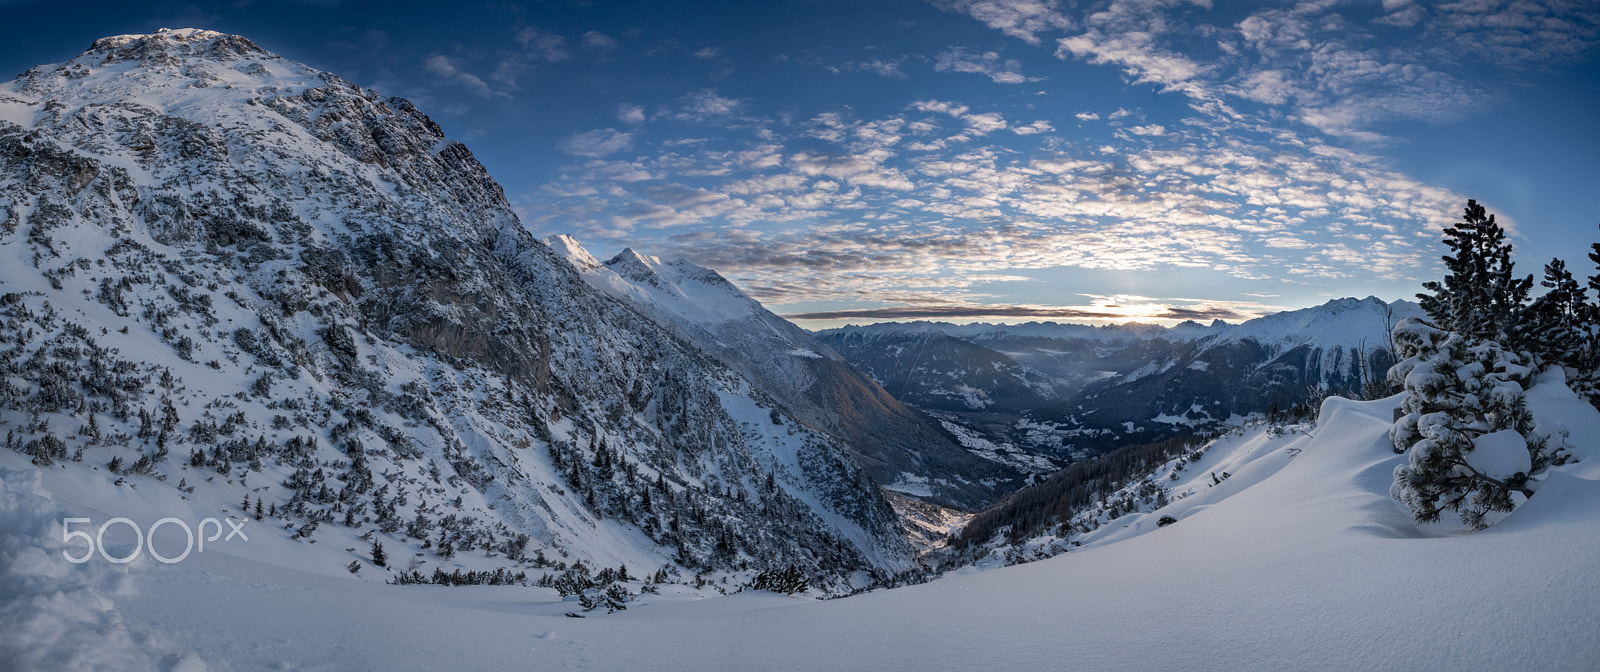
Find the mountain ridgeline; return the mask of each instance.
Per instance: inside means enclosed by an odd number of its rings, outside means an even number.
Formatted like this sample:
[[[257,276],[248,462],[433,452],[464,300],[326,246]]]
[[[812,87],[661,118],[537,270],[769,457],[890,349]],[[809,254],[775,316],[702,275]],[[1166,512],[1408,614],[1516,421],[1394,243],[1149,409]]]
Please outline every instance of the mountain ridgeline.
[[[570,236],[553,236],[545,242],[573,265],[592,286],[634,308],[740,374],[807,425],[838,440],[876,483],[947,506],[976,510],[1018,486],[1021,474],[1009,465],[987,460],[966,450],[955,437],[929,417],[902,404],[834,350],[794,324],[770,312],[716,272],[679,259],[668,262],[627,249],[602,264]]]
[[[863,452],[801,421],[771,394],[672,330],[596,290],[568,262],[525,231],[485,168],[416,107],[266,52],[245,38],[196,29],[104,38],[72,61],[32,69],[0,89],[0,414],[9,446],[44,466],[105,468],[118,483],[213,490],[261,509],[310,540],[320,524],[358,528],[438,564],[469,551],[519,562],[570,560],[680,573],[798,568],[824,586],[866,570],[892,572],[906,566],[912,554],[892,510],[859,463]]]
[[[1320,306],[1266,316],[1237,325],[1185,323],[1167,329],[1145,325],[1095,327],[1053,323],[1014,325],[919,323],[847,327],[819,332],[817,337],[863,369],[893,396],[938,418],[957,431],[971,430],[971,440],[1059,465],[1091,458],[1122,445],[1151,443],[1191,434],[1216,431],[1239,417],[1291,408],[1326,394],[1359,396],[1380,383],[1393,358],[1387,334],[1401,318],[1421,315],[1414,302],[1368,299],[1337,299]]]

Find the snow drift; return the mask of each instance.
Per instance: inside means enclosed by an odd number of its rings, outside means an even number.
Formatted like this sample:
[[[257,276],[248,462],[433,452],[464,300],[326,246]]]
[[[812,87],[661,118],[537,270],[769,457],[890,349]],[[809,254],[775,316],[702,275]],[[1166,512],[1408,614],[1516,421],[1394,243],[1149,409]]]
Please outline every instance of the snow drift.
[[[1547,375],[1528,392],[1542,432],[1566,431],[1578,462],[1554,469],[1532,500],[1490,530],[1471,534],[1419,529],[1387,494],[1396,456],[1386,438],[1396,399],[1369,402],[1329,399],[1311,432],[1272,435],[1259,427],[1213,445],[1194,472],[1228,471],[1231,477],[1153,510],[1112,520],[1080,548],[1050,559],[1019,566],[964,570],[926,584],[821,602],[758,593],[687,602],[667,594],[610,617],[565,618],[567,607],[546,589],[392,587],[349,576],[310,573],[266,562],[219,554],[177,565],[128,569],[128,587],[111,607],[136,641],[158,642],[217,669],[266,669],[301,666],[419,669],[438,664],[470,669],[529,664],[543,669],[778,670],[844,669],[877,670],[1071,669],[1126,670],[1589,669],[1600,656],[1600,642],[1586,635],[1600,628],[1600,546],[1600,414]],[[26,515],[15,496],[6,498],[5,521]],[[45,491],[71,472],[59,468],[42,473]],[[264,548],[290,541],[264,535]],[[1171,515],[1179,522],[1158,527],[1157,518]],[[61,502],[68,510],[94,503]]]

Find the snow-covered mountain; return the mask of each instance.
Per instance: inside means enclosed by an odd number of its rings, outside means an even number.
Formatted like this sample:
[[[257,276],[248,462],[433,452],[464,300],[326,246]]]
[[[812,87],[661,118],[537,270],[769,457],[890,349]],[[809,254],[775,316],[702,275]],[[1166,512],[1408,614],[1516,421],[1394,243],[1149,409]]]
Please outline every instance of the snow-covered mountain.
[[[1037,323],[1018,325],[915,323],[847,327],[819,332],[816,336],[866,371],[893,395],[950,423],[967,427],[995,445],[1048,460],[1065,461],[1096,455],[1118,445],[1155,441],[1186,432],[1219,430],[1238,417],[1292,407],[1316,395],[1313,387],[1339,394],[1361,394],[1367,382],[1380,379],[1390,363],[1388,329],[1402,318],[1421,314],[1415,303],[1368,298],[1334,300],[1320,306],[1266,316],[1235,325],[1217,321],[1209,325],[1187,322],[1167,328],[1148,325],[1090,326]]]
[[[263,517],[307,542],[362,549],[375,538],[429,566],[574,562],[684,575],[797,567],[823,583],[906,566],[911,552],[888,504],[838,440],[807,427],[742,374],[590,286],[568,262],[525,231],[482,164],[414,106],[264,51],[245,38],[197,29],[104,38],[71,62],[34,68],[0,89],[0,416],[10,448],[51,469],[65,469],[141,492],[164,490],[243,515],[240,504],[267,509]]]
[[[666,262],[627,248],[603,264],[571,237],[559,234],[544,241],[575,267],[592,286],[624,302],[745,377],[807,425],[831,436],[847,447],[870,476],[884,487],[942,504],[971,510],[985,506],[1017,485],[1018,472],[1009,465],[975,455],[927,417],[904,406],[827,345],[794,324],[767,310],[716,272],[680,259]]]
[[[251,528],[251,542],[217,545],[171,566],[143,557],[122,566],[98,560],[63,571],[62,553],[81,555],[83,543],[61,534],[65,516],[203,515],[219,502],[179,502],[172,489],[117,487],[87,470],[36,469],[22,455],[0,450],[0,623],[0,666],[17,669],[495,669],[528,667],[557,670],[983,670],[990,669],[1199,670],[1588,670],[1600,656],[1600,641],[1588,635],[1600,621],[1600,435],[1600,413],[1547,373],[1527,393],[1539,432],[1561,437],[1578,461],[1551,470],[1533,498],[1494,527],[1479,533],[1420,528],[1388,494],[1394,468],[1408,457],[1394,454],[1388,433],[1398,397],[1374,401],[1327,400],[1316,423],[1288,433],[1257,425],[1216,440],[1191,458],[1161,462],[1130,486],[1151,483],[1167,491],[1165,502],[1091,508],[1078,531],[1025,540],[1021,546],[927,583],[821,602],[759,590],[697,601],[673,584],[639,596],[624,613],[568,619],[578,603],[550,588],[520,586],[390,586],[337,567],[343,548],[299,543],[275,528]],[[1007,568],[1005,561],[1056,556]],[[127,552],[126,542],[111,547],[114,558]]]

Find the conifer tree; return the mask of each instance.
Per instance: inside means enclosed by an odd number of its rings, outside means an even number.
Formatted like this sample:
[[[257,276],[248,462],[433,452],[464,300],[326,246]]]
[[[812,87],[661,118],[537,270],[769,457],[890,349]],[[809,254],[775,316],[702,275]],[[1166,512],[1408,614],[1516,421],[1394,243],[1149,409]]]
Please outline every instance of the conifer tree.
[[[1477,530],[1485,526],[1488,512],[1510,512],[1518,503],[1514,495],[1531,496],[1530,478],[1548,467],[1556,457],[1546,453],[1544,440],[1534,433],[1533,419],[1522,394],[1531,372],[1518,355],[1493,342],[1473,343],[1461,335],[1437,330],[1421,322],[1407,319],[1396,329],[1396,341],[1405,359],[1390,371],[1391,380],[1403,384],[1406,394],[1400,405],[1402,415],[1389,432],[1396,452],[1409,453],[1407,462],[1396,467],[1391,495],[1405,504],[1418,522],[1437,522],[1445,510],[1457,512],[1464,523]]]
[[[1485,527],[1489,512],[1509,512],[1532,493],[1532,478],[1563,457],[1546,450],[1546,441],[1535,433],[1523,393],[1543,358],[1563,358],[1565,345],[1551,340],[1573,323],[1571,314],[1583,296],[1558,260],[1546,268],[1547,293],[1533,308],[1526,305],[1533,277],[1517,278],[1503,230],[1478,202],[1469,200],[1463,220],[1444,230],[1444,242],[1453,253],[1443,257],[1448,272],[1443,281],[1426,282],[1418,296],[1431,321],[1403,320],[1393,332],[1399,360],[1388,374],[1390,384],[1406,391],[1390,434],[1396,453],[1409,453],[1407,462],[1396,467],[1391,495],[1405,504],[1418,522],[1436,522],[1444,511],[1455,511],[1473,530]]]
[[[1592,347],[1586,327],[1591,318],[1584,287],[1576,281],[1560,259],[1553,259],[1545,266],[1543,279],[1540,284],[1547,289],[1546,293],[1534,300],[1525,312],[1525,318],[1517,326],[1518,340],[1526,343],[1542,368],[1557,364],[1568,370],[1569,375],[1592,367]]]
[[[1533,284],[1533,276],[1516,277],[1511,257],[1512,247],[1506,240],[1504,231],[1479,203],[1469,199],[1463,219],[1444,230],[1444,243],[1453,253],[1443,257],[1448,273],[1442,281],[1428,281],[1422,286],[1429,292],[1417,294],[1421,306],[1437,328],[1460,334],[1472,341],[1493,341],[1518,349],[1522,344],[1515,339],[1514,329]]]
[[[387,557],[382,545],[380,541],[374,540],[370,553],[371,558],[374,565],[380,567],[386,567]]]

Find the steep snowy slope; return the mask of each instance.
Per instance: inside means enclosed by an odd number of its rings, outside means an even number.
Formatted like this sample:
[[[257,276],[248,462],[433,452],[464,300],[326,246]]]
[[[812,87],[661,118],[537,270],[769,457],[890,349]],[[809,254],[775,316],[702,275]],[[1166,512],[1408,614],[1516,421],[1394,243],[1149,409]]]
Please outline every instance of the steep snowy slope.
[[[971,453],[929,419],[907,408],[828,346],[800,328],[769,311],[715,272],[680,259],[667,262],[627,249],[602,264],[570,236],[553,236],[545,242],[576,267],[590,284],[633,307],[739,373],[809,426],[834,437],[851,450],[860,466],[880,485],[938,503],[968,509],[981,508],[1016,486],[1018,472],[1006,463],[992,461]]]
[[[838,442],[803,426],[745,379],[659,326],[595,291],[568,264],[520,227],[500,188],[468,151],[405,100],[384,97],[262,50],[245,38],[195,29],[101,39],[72,62],[34,68],[0,91],[0,421],[9,447],[42,466],[63,465],[130,488],[185,490],[192,498],[263,505],[267,518],[307,539],[351,534],[378,535],[401,556],[419,552],[429,568],[490,558],[514,566],[536,555],[689,574],[797,566],[824,582],[906,566],[910,552],[891,509]]]
[[[1367,402],[1329,400],[1311,434],[1242,434],[1209,449],[1199,472],[1228,471],[1230,478],[1176,499],[1164,508],[1111,520],[1076,550],[1028,565],[964,571],[926,584],[819,603],[758,592],[690,603],[665,592],[620,613],[577,620],[560,615],[574,607],[546,589],[518,587],[398,587],[286,567],[271,550],[289,542],[275,532],[263,534],[260,559],[246,559],[235,546],[176,564],[85,565],[73,573],[58,571],[60,548],[76,554],[80,545],[60,543],[59,516],[128,509],[128,501],[67,486],[65,470],[43,470],[40,488],[6,470],[0,495],[0,553],[27,560],[6,570],[34,595],[60,591],[54,600],[15,600],[1,614],[26,616],[32,635],[5,640],[26,656],[85,669],[109,651],[130,670],[188,664],[188,669],[366,668],[748,670],[957,670],[996,669],[1193,670],[1588,670],[1600,656],[1600,641],[1586,635],[1600,628],[1600,545],[1600,415],[1547,375],[1528,395],[1542,432],[1567,429],[1581,462],[1555,469],[1527,504],[1491,529],[1466,536],[1419,530],[1386,494],[1397,457],[1386,438],[1395,399]],[[0,454],[0,469],[15,469],[21,456]]]

